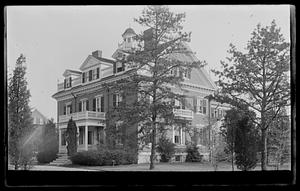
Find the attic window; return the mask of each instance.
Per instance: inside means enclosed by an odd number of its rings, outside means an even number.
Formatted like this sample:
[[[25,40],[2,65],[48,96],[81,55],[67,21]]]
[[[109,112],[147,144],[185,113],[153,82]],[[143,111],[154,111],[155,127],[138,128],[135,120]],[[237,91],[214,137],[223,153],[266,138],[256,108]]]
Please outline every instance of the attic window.
[[[120,72],[124,71],[126,69],[122,66],[124,65],[120,62],[119,61],[116,65],[117,71],[117,73]]]

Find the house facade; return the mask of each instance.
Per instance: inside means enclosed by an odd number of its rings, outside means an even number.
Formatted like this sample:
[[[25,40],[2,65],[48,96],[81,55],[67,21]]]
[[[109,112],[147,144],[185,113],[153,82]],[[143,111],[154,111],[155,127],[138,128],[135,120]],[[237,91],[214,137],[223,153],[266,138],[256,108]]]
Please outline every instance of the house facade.
[[[122,34],[123,42],[119,44],[111,59],[103,58],[101,50],[97,50],[89,54],[78,70],[71,70],[67,69],[63,74],[64,78],[64,82],[58,84],[58,90],[53,96],[57,101],[57,114],[59,134],[59,153],[67,153],[65,135],[68,121],[71,118],[76,122],[78,135],[78,151],[96,149],[99,144],[108,144],[107,141],[106,133],[111,123],[115,123],[106,113],[123,101],[129,102],[138,98],[137,94],[133,94],[125,98],[120,95],[113,93],[109,88],[105,88],[104,84],[116,81],[126,77],[130,71],[124,63],[118,62],[119,58],[126,57],[136,44],[133,38],[136,35],[133,29],[129,28]],[[184,73],[184,82],[182,82],[182,88],[188,91],[182,91],[172,87],[173,91],[186,95],[186,99],[183,102],[175,101],[176,108],[173,112],[178,122],[167,132],[167,136],[176,144],[177,152],[173,160],[176,161],[185,161],[185,151],[186,145],[190,143],[196,143],[199,147],[202,154],[207,159],[209,154],[210,130],[208,127],[223,117],[228,107],[209,100],[208,96],[212,94],[216,91],[216,86],[204,68],[194,69],[190,72]],[[199,61],[186,43],[184,45],[190,52],[183,54],[174,54],[173,58],[183,61]],[[138,163],[148,162],[150,154],[150,145],[147,145],[138,152]],[[137,124],[125,130],[135,136],[138,129]],[[127,140],[116,139],[116,144],[122,145]],[[186,124],[192,128],[192,132],[185,131]],[[138,145],[138,140],[135,138],[133,144]],[[185,121],[180,124],[180,120]]]

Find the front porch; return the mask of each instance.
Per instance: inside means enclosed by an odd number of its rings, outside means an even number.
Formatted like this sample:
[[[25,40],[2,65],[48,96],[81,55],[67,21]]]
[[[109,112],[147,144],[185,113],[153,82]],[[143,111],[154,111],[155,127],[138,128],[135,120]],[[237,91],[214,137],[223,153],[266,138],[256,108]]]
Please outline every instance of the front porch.
[[[105,144],[105,131],[103,126],[97,126],[87,125],[85,126],[77,126],[77,151],[84,151],[97,149],[97,146],[101,144]],[[59,153],[67,153],[67,144],[65,136],[66,136],[66,128],[61,128],[59,131]]]

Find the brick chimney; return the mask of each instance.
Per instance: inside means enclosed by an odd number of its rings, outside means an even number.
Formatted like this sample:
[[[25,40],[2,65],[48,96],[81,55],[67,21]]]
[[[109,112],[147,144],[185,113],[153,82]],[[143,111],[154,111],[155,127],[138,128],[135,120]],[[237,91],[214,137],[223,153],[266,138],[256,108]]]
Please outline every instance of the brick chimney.
[[[97,50],[93,52],[92,51],[92,55],[95,57],[101,58],[102,56],[102,51],[98,50]]]

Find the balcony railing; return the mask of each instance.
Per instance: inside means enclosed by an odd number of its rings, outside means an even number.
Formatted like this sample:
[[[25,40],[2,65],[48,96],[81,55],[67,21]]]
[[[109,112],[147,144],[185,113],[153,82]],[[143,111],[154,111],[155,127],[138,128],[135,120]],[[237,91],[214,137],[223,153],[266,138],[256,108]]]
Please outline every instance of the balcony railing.
[[[189,119],[193,119],[193,112],[192,110],[182,109],[174,109],[173,112],[175,116],[176,117],[180,117]]]
[[[72,117],[73,120],[91,119],[100,119],[105,120],[105,112],[99,112],[89,111],[86,111],[82,112],[78,112],[67,115],[63,115],[59,116],[59,122],[68,122],[71,117]]]

